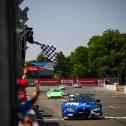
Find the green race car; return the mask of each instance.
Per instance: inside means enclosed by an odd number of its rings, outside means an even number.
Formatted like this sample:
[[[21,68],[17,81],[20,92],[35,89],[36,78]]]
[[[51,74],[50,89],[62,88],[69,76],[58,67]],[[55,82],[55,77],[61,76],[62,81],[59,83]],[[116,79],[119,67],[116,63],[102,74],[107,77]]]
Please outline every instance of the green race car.
[[[63,98],[64,96],[64,92],[58,89],[50,89],[47,93],[47,97],[50,98],[55,98],[59,97]]]

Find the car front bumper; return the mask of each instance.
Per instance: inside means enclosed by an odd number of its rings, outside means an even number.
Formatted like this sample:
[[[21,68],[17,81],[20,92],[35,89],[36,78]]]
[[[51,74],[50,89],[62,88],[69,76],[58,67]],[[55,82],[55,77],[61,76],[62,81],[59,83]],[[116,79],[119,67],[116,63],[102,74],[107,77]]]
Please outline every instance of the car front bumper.
[[[84,111],[77,111],[73,112],[65,111],[63,113],[64,116],[70,118],[101,118],[103,116],[103,112],[102,111],[96,112],[93,111],[89,109],[90,110],[86,112]]]

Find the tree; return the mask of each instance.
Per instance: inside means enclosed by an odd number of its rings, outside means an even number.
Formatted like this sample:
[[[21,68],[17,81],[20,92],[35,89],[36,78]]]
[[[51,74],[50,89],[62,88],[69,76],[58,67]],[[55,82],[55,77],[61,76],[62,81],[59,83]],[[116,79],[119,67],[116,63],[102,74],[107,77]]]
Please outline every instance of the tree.
[[[50,61],[40,53],[41,54],[38,54],[37,58],[36,56],[36,61],[39,62],[45,62]]]
[[[29,60],[31,61],[26,61],[26,65],[28,66],[32,66],[32,63],[37,61],[35,60]]]
[[[71,73],[71,77],[75,77],[73,78],[78,77],[86,77],[88,74],[88,48],[83,46],[81,46],[77,47],[74,51],[74,53],[73,51],[69,57],[70,59],[71,68],[72,66]]]
[[[88,44],[89,56],[89,62],[90,66],[91,66],[95,67],[99,76],[107,75],[114,76],[122,78],[121,80],[124,80],[124,76],[126,74],[125,69],[126,63],[124,59],[126,59],[126,34],[121,34],[118,30],[114,30],[108,29],[100,36],[93,36],[90,40]],[[124,83],[123,81],[122,83]]]
[[[85,66],[88,66],[88,48],[83,46],[81,46],[77,47],[74,51],[74,52],[71,53],[70,59],[72,64],[76,64],[80,63]]]
[[[68,56],[67,59],[62,52],[58,52],[60,53],[57,53],[58,66],[57,66],[55,71],[55,75],[59,77],[63,77],[67,78],[70,77],[71,69],[71,67]]]
[[[87,71],[86,67],[85,67],[80,63],[76,64],[75,63],[72,69],[71,76],[73,78],[82,78],[87,77]]]

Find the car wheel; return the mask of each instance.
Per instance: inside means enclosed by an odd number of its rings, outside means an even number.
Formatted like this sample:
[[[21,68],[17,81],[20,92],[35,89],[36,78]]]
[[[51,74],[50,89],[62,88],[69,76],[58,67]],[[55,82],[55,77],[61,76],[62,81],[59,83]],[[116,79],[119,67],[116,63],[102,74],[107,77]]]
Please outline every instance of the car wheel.
[[[63,111],[62,113],[62,117],[64,117]]]
[[[103,115],[98,118],[100,119],[104,119],[106,117]]]
[[[64,120],[68,120],[69,118],[66,116],[63,117]]]
[[[62,116],[64,120],[68,120],[68,117],[66,115],[65,117],[62,111]]]

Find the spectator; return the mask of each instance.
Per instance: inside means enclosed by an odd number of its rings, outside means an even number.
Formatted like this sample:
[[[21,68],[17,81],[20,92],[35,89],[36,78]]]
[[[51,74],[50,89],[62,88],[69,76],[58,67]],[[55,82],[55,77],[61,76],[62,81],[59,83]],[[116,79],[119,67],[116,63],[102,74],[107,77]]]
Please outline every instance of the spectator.
[[[18,98],[20,102],[25,102],[27,99],[26,91],[25,90],[27,86],[28,88],[28,82],[26,80],[22,79],[18,79],[17,81],[18,85]]]
[[[32,126],[32,122],[28,116],[28,112],[31,108],[37,99],[39,95],[40,91],[39,92],[39,88],[38,86],[34,92],[32,92],[31,97],[31,99],[29,100],[26,99],[26,93],[25,89],[27,86],[27,84],[25,80],[24,82],[21,78],[21,80],[18,80],[18,88],[19,86],[18,93],[18,105],[17,107],[18,119],[22,124],[23,125],[27,124],[27,123],[31,126]]]

